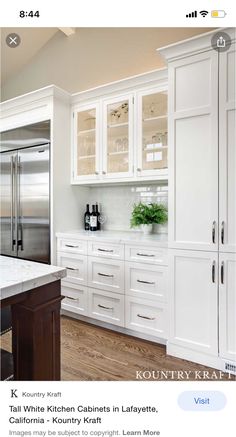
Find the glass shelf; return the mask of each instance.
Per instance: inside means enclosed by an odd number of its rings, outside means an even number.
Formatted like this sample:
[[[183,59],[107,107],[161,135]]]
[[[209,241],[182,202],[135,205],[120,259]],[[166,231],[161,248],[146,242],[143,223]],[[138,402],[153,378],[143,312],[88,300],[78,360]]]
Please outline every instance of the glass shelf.
[[[77,136],[84,135],[85,134],[94,133],[96,129],[89,129],[85,130],[82,130],[78,132]]]
[[[110,128],[108,129],[113,128],[126,127],[128,126],[128,122],[123,122],[125,123],[110,124],[106,127]]]
[[[86,155],[82,156],[78,156],[78,160],[90,159],[95,158],[95,155]]]

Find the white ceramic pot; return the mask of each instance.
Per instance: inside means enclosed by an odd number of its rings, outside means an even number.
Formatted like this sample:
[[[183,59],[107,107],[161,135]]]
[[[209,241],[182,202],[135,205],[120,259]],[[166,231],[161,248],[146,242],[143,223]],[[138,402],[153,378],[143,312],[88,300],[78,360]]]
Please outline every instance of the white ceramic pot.
[[[145,235],[151,234],[153,229],[153,225],[151,224],[143,224],[142,226],[141,224],[141,229]]]

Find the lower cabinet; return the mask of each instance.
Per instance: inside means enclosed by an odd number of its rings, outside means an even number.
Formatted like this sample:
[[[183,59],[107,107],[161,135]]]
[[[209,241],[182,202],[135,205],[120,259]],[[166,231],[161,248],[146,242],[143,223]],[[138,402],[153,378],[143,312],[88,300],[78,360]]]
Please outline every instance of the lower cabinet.
[[[62,301],[62,309],[79,314],[86,316],[88,315],[88,292],[87,287],[79,286],[73,285],[75,284],[66,283],[66,281],[62,281],[62,296],[63,294],[64,298]]]
[[[161,338],[167,338],[167,322],[166,305],[162,303],[157,304],[157,301],[146,301],[143,299],[139,299],[134,297],[126,296],[125,299],[125,324],[126,328]]]
[[[202,353],[216,356],[218,353],[218,265],[217,254],[210,252],[175,250],[169,250],[169,318],[170,328],[169,343]]]
[[[93,289],[89,288],[88,301],[88,316],[105,322],[114,324],[119,326],[124,327],[124,296],[119,294],[106,292]]]
[[[226,360],[236,361],[236,254],[228,253],[220,253],[219,260],[219,300],[219,351],[220,357]]]

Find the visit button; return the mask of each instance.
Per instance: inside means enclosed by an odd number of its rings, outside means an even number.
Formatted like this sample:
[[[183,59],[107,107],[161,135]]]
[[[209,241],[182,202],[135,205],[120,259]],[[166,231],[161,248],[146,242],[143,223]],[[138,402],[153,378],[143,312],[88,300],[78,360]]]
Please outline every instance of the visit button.
[[[223,392],[217,391],[185,391],[180,394],[178,398],[178,403],[180,407],[184,410],[189,411],[217,411],[223,409],[226,405],[227,401],[225,396]]]

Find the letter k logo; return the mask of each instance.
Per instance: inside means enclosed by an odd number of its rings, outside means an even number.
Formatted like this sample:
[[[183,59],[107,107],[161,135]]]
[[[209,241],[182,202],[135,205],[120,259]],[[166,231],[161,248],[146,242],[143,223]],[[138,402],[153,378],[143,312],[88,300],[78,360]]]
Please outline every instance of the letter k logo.
[[[18,398],[17,393],[17,389],[11,389],[11,398]]]

